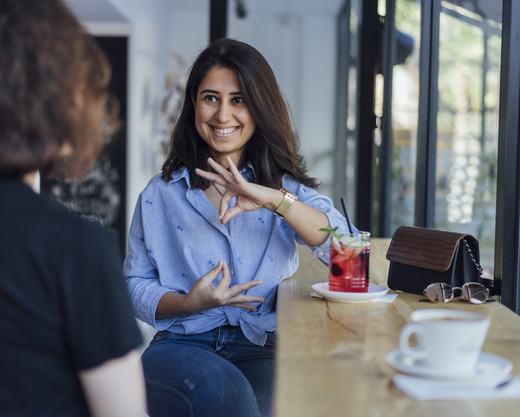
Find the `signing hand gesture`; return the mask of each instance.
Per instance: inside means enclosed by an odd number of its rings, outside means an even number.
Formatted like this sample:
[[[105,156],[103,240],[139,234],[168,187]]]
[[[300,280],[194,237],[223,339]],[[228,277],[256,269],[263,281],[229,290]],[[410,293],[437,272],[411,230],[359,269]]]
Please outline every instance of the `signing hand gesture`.
[[[198,280],[187,295],[185,302],[189,309],[195,311],[200,311],[222,306],[234,306],[252,311],[256,311],[256,307],[248,303],[257,302],[265,302],[264,298],[256,296],[245,295],[243,292],[255,286],[263,284],[261,280],[254,280],[241,284],[230,286],[231,279],[229,269],[226,263],[221,260],[216,266]],[[212,282],[222,272],[222,277],[219,283],[215,287]]]
[[[206,171],[199,169],[195,170],[196,174],[208,180],[213,182],[226,189],[220,203],[219,219],[223,225],[230,219],[240,213],[248,211],[253,211],[263,207],[269,208],[276,207],[276,203],[272,202],[278,198],[281,200],[281,192],[260,185],[248,182],[240,173],[238,169],[229,156],[225,158],[230,169],[225,168],[210,157],[207,162],[215,171],[215,173]],[[234,196],[236,199],[236,204],[228,208],[229,204]]]

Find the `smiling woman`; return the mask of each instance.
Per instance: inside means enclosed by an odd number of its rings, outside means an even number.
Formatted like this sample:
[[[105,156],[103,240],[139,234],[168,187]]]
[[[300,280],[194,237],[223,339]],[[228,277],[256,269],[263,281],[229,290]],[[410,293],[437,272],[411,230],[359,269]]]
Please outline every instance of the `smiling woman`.
[[[159,331],[143,355],[150,415],[163,416],[176,409],[178,416],[270,416],[274,367],[277,287],[281,281],[294,273],[298,264],[297,243],[308,245],[322,261],[327,263],[329,251],[328,234],[319,230],[330,225],[344,232],[347,223],[329,199],[315,191],[317,181],[307,176],[303,159],[299,156],[287,107],[270,66],[259,52],[248,44],[234,40],[222,39],[210,44],[194,62],[188,80],[182,109],[171,137],[169,154],[163,166],[162,174],[153,178],[139,197],[129,234],[128,251],[124,267],[128,286],[138,317]]]

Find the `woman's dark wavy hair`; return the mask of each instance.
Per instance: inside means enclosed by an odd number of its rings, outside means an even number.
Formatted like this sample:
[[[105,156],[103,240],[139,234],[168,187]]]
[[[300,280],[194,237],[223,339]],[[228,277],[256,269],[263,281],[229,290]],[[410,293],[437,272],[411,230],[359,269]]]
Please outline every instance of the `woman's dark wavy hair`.
[[[39,170],[44,170],[58,177],[78,177],[84,174],[93,164],[103,147],[107,133],[117,120],[107,113],[108,85],[111,73],[110,67],[104,55],[96,44],[61,0],[0,0],[0,177],[19,177],[28,172]],[[72,154],[65,159],[59,152],[66,142],[72,147]]]
[[[280,188],[282,184],[282,176],[287,173],[300,183],[314,188],[318,185],[317,180],[306,175],[306,168],[302,157],[298,154],[296,139],[293,132],[288,107],[281,92],[273,71],[263,56],[253,47],[245,43],[231,39],[220,39],[213,42],[200,54],[192,65],[185,91],[183,105],[170,139],[169,154],[162,168],[162,178],[166,181],[170,180],[172,173],[184,166],[189,169],[191,186],[204,189],[209,186],[209,182],[195,174],[195,168],[212,171],[206,160],[211,156],[207,145],[199,135],[195,126],[195,111],[193,101],[197,99],[198,87],[206,75],[215,65],[232,69],[237,75],[243,96],[257,128],[249,141],[239,163],[239,170],[248,163],[252,164],[256,177],[255,182],[273,188]]]

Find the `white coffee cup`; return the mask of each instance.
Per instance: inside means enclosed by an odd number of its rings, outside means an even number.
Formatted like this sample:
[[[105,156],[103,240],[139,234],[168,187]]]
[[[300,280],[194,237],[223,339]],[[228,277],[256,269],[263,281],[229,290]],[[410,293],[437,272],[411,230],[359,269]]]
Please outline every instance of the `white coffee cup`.
[[[467,311],[448,309],[421,309],[411,313],[409,323],[403,327],[400,333],[400,350],[406,356],[418,360],[421,366],[431,368],[450,375],[471,375],[475,373],[477,363],[490,323],[490,319],[482,314]],[[415,334],[416,346],[410,346],[410,338]]]

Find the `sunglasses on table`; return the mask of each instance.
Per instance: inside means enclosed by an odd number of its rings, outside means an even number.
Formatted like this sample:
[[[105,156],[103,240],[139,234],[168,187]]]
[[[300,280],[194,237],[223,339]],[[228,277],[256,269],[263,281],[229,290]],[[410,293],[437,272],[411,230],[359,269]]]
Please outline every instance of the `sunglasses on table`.
[[[440,282],[438,283],[433,283],[427,286],[423,293],[429,301],[437,303],[446,303],[458,297],[462,297],[464,299],[473,304],[481,304],[487,301],[495,301],[489,297],[489,289],[480,283],[470,282],[466,283],[461,287],[452,287],[451,285]]]

